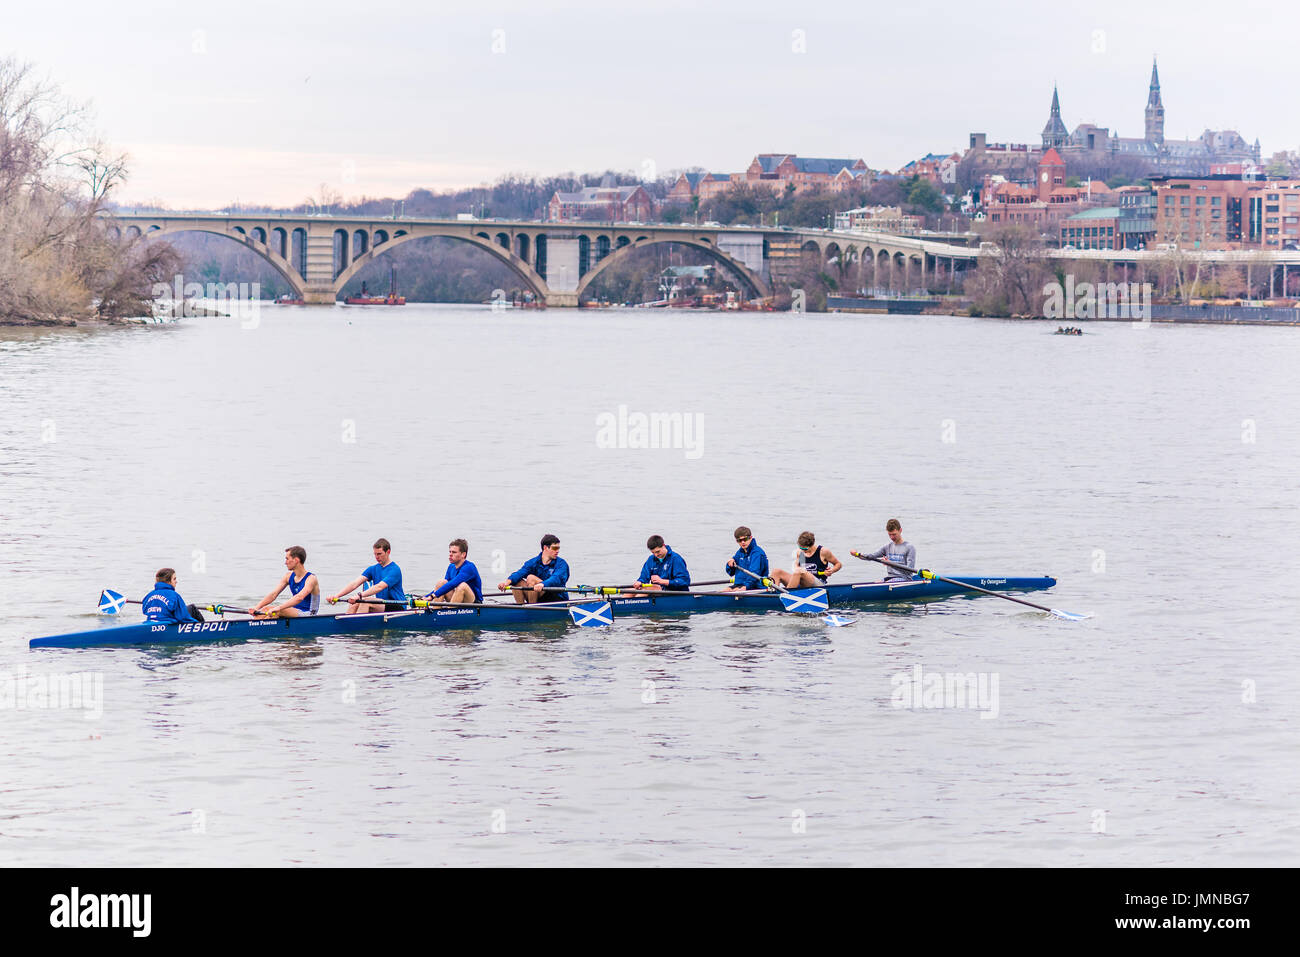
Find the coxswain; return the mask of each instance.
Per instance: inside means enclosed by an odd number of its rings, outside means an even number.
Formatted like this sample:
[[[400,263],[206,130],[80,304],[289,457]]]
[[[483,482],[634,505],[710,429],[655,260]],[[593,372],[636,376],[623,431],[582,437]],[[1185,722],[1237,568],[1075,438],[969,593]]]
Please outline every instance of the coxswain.
[[[147,621],[164,624],[203,621],[202,617],[193,606],[187,606],[175,589],[176,573],[173,568],[162,568],[156,573],[155,586],[142,601],[142,611]]]
[[[284,561],[286,572],[275,587],[253,608],[248,609],[249,615],[260,616],[296,617],[317,614],[321,595],[317,576],[305,569],[306,550],[296,545],[286,549]],[[291,597],[279,605],[270,606],[287,586]]]
[[[751,530],[745,526],[735,528],[734,536],[738,549],[725,565],[726,574],[734,576],[734,583],[728,590],[737,591],[753,590],[771,586],[768,560],[764,551],[753,538]],[[738,569],[746,570],[752,574],[746,574]]]
[[[328,597],[327,601],[332,604],[356,589],[361,588],[357,595],[348,598],[349,607],[347,613],[368,613],[385,611],[388,603],[405,602],[406,598],[403,590],[401,569],[390,557],[391,545],[387,539],[379,538],[372,547],[376,563],[364,570],[361,575],[334,595]],[[367,598],[374,598],[375,602],[366,602]]]

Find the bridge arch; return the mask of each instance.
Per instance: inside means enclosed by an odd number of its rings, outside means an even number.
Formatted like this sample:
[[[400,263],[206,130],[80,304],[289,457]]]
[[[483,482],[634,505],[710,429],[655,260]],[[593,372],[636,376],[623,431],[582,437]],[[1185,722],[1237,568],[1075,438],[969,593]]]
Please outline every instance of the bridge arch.
[[[633,250],[640,250],[664,243],[678,244],[701,250],[711,258],[724,265],[746,285],[754,298],[763,298],[772,295],[766,282],[742,263],[706,241],[686,237],[657,240],[649,240],[644,237],[635,242],[622,243],[624,237],[619,236],[617,248],[582,276],[574,293],[580,298],[593,281],[605,270],[631,256]]]
[[[205,233],[223,237],[253,252],[267,262],[289,285],[297,297],[303,297],[306,292],[306,279],[294,269],[289,258],[278,254],[270,245],[258,242],[242,230],[228,231],[217,224],[210,228],[188,224],[178,227],[164,223],[160,224],[149,224],[148,231],[150,237],[196,232]],[[136,236],[142,235],[139,227],[134,224],[128,227],[125,234],[129,236],[134,229]],[[290,237],[282,230],[274,230],[285,235],[286,241]],[[305,230],[294,230],[303,232],[305,238]]]
[[[503,247],[497,243],[487,233],[480,233],[469,236],[432,228],[427,231],[417,229],[413,231],[399,230],[391,240],[373,247],[366,253],[356,257],[334,280],[334,289],[336,296],[356,273],[382,255],[412,240],[434,238],[445,238],[467,243],[485,251],[509,267],[530,290],[541,300],[545,300],[548,290],[545,280],[527,263],[515,256],[508,247]]]

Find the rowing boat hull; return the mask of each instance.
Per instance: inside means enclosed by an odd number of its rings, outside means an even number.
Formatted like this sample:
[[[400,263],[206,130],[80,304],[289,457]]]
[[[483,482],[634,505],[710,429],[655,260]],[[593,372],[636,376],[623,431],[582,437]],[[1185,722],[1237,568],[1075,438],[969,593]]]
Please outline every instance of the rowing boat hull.
[[[81,647],[266,640],[376,632],[390,629],[423,632],[561,626],[571,620],[566,606],[509,605],[453,606],[414,611],[249,620],[218,620],[201,623],[161,624],[146,622],[30,639],[29,647]],[[783,611],[778,594],[762,591],[732,593],[658,592],[613,600],[614,617],[723,611]],[[831,607],[928,601],[975,593],[940,581],[915,580],[827,585],[827,598]],[[1045,590],[1057,584],[1054,578],[971,578],[953,579],[1000,593]]]

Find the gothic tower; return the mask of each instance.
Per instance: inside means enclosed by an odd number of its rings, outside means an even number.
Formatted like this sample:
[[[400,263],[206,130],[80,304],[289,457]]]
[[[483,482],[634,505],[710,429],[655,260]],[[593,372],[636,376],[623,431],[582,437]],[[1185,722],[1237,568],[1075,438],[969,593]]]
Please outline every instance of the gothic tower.
[[[1042,132],[1042,146],[1043,150],[1062,147],[1066,144],[1068,133],[1060,115],[1059,99],[1056,87],[1054,87],[1049,120]]]
[[[1145,110],[1145,140],[1159,147],[1163,145],[1164,139],[1164,113],[1156,64],[1153,57],[1153,63],[1148,100]]]

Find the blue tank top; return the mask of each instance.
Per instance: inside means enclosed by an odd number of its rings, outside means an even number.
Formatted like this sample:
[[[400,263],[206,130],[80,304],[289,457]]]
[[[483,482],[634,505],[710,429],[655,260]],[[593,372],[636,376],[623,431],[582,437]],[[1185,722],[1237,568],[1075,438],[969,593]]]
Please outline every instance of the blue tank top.
[[[319,588],[311,594],[292,606],[303,613],[314,614],[319,610]],[[313,573],[305,572],[302,578],[296,582],[291,573],[289,578],[288,585],[291,595],[296,596],[306,587],[307,580]]]

